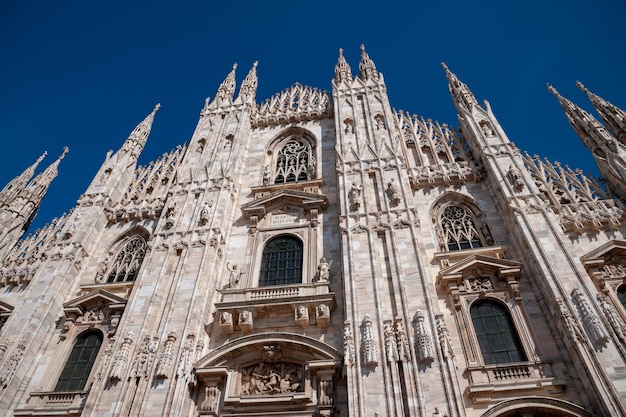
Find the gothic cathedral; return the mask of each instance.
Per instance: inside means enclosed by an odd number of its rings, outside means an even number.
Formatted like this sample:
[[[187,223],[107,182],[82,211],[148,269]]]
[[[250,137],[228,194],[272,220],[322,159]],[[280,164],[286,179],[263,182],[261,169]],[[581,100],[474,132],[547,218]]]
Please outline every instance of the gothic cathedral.
[[[447,66],[442,65],[459,118],[458,130],[391,107],[383,77],[363,47],[355,76],[340,49],[330,93],[298,83],[257,105],[256,62],[236,90],[235,65],[211,100],[207,99],[191,139],[144,167],[136,164],[149,135],[158,106],[135,128],[117,151],[111,151],[72,211],[32,234],[23,237],[67,150],[41,173],[35,175],[44,155],[0,191],[0,411],[5,416],[212,417],[308,416],[331,417],[577,417],[626,416],[626,113],[579,85],[598,112],[601,122],[549,87],[582,141],[592,154],[604,179],[602,183],[566,166],[520,152],[495,117],[487,101],[482,105]]]

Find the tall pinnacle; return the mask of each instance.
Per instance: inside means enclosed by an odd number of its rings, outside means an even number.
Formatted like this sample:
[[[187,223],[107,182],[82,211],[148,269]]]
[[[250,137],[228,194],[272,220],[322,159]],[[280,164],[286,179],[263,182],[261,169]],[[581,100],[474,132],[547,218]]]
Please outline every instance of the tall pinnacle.
[[[259,61],[255,61],[252,68],[251,68],[243,82],[240,88],[238,97],[240,97],[245,102],[255,102],[256,93],[258,84],[258,80],[256,70]],[[233,76],[233,84],[234,82],[234,74]],[[234,83],[233,86],[234,89]]]
[[[155,113],[160,109],[160,103],[157,103],[152,112],[141,122],[136,126],[127,139],[122,147],[122,150],[131,154],[131,156],[137,159],[141,153],[145,145],[153,124]]]
[[[345,58],[343,54],[343,49],[340,47],[338,61],[335,67],[335,79],[338,84],[345,81],[352,82],[353,78],[352,76],[351,69]]]
[[[454,103],[458,110],[461,107],[470,110],[474,105],[478,106],[478,102],[473,94],[469,89],[466,84],[460,81],[455,74],[451,72],[446,64],[442,62],[441,65],[445,71],[448,82],[449,90],[452,96]]]
[[[28,182],[33,176],[35,171],[38,166],[46,156],[48,152],[44,152],[36,161],[36,162],[27,168],[18,176],[8,183],[0,193],[0,203],[8,203],[18,194],[25,188]]]
[[[609,130],[622,144],[626,145],[626,112],[595,94],[588,90],[581,82],[576,82],[577,86],[585,93],[592,104]]]
[[[232,69],[227,76],[218,89],[216,94],[215,101],[220,105],[227,101],[232,101],[236,85],[235,74],[238,65],[234,62]]]
[[[365,45],[361,45],[360,50],[361,48],[361,60],[359,64],[360,75],[359,75],[361,79],[365,81],[369,79],[378,80],[378,73],[375,66],[374,62],[370,58],[365,49]]]
[[[27,190],[31,191],[33,196],[37,196],[41,199],[36,203],[38,204],[45,195],[52,181],[58,174],[58,167],[61,161],[62,161],[69,151],[68,147],[64,147],[62,154],[50,165],[41,173],[33,179],[31,183],[30,182],[26,188]]]

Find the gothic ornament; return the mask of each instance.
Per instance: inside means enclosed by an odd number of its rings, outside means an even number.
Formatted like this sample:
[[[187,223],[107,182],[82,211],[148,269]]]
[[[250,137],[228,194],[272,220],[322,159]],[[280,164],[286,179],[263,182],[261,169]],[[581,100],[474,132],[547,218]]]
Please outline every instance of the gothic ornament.
[[[111,370],[110,377],[111,381],[118,381],[122,379],[124,371],[127,366],[129,362],[129,356],[131,345],[133,341],[134,334],[132,332],[128,332],[114,358]]]
[[[372,322],[368,313],[364,317],[362,324],[362,345],[364,364],[366,366],[374,366],[378,364],[377,344],[372,327]]]
[[[608,336],[599,318],[595,313],[591,305],[580,288],[575,288],[571,293],[578,303],[583,319],[586,328],[591,341],[596,344],[603,344],[607,342]]]
[[[174,346],[177,338],[177,334],[174,330],[168,334],[167,339],[164,344],[163,349],[159,358],[157,362],[155,376],[158,378],[168,378],[173,364],[174,358]]]
[[[352,334],[352,329],[350,321],[344,321],[343,340],[344,363],[346,367],[353,367],[355,360],[355,353],[354,342]]]
[[[425,317],[421,310],[417,310],[414,317],[415,333],[415,341],[418,358],[421,362],[427,362],[435,359],[434,350],[431,338],[430,333],[425,322]]]
[[[384,328],[385,344],[386,357],[388,362],[397,362],[399,359],[398,347],[396,337],[394,330],[392,320],[385,320],[383,323]]]

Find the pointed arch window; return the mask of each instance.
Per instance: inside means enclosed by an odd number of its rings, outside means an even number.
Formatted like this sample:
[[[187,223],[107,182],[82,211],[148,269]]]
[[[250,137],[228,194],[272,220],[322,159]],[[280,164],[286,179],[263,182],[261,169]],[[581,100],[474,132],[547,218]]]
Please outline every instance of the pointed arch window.
[[[309,145],[297,139],[290,139],[281,147],[277,154],[274,180],[276,184],[303,181],[307,180],[314,176],[314,162]]]
[[[443,235],[443,239],[448,250],[452,251],[483,247],[483,245],[480,234],[470,213],[464,207],[456,205],[450,205],[444,209],[441,215],[441,226]]]
[[[107,282],[110,283],[117,282],[134,281],[136,278],[140,267],[146,252],[147,245],[145,239],[141,236],[136,235],[132,237],[121,247],[116,255],[107,275]]]
[[[101,333],[97,332],[88,332],[79,336],[67,360],[54,390],[55,391],[74,391],[83,390],[87,382],[99,351],[103,340]]]
[[[509,313],[506,307],[497,302],[486,300],[482,300],[474,303],[469,310],[484,362],[487,365],[520,362],[526,361],[527,359],[522,347],[520,340]]]
[[[280,236],[269,241],[264,248],[262,256],[259,286],[266,286],[296,284],[302,282],[303,244],[301,240],[292,236]]]

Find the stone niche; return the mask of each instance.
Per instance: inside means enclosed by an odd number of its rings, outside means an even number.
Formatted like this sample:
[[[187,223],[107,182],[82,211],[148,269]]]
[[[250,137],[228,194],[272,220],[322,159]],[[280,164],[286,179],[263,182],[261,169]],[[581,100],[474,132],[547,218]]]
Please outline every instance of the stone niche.
[[[196,367],[197,384],[195,396],[199,415],[236,415],[291,412],[300,415],[319,415],[330,416],[334,414],[335,395],[334,388],[340,376],[340,355],[334,348],[309,337],[293,334],[280,334],[272,333],[247,336],[220,348],[199,361]]]

